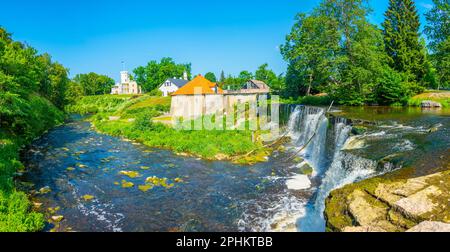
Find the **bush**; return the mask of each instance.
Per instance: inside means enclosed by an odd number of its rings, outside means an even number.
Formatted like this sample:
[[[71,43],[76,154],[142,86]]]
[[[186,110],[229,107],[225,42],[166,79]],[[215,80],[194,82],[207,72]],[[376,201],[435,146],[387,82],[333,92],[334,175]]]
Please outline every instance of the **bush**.
[[[405,105],[406,104],[410,94],[410,89],[414,84],[409,84],[404,81],[404,76],[401,74],[389,68],[384,70],[378,80],[378,84],[375,91],[378,103],[382,105],[386,105],[399,104]]]
[[[158,89],[155,89],[148,93],[149,96],[159,97],[162,97],[163,96],[163,92]]]

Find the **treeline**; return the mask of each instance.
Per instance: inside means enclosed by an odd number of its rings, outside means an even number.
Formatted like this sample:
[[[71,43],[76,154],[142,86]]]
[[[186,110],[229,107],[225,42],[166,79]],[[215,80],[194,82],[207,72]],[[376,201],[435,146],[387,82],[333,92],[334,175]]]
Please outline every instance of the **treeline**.
[[[157,89],[169,78],[183,78],[184,73],[187,73],[188,80],[192,80],[192,68],[191,63],[187,63],[183,64],[177,63],[170,57],[164,57],[159,62],[152,60],[145,66],[139,66],[133,70],[134,78],[142,88],[144,92],[151,92]],[[283,89],[285,80],[283,75],[277,75],[269,68],[268,64],[262,64],[255,72],[245,71],[241,71],[239,75],[235,76],[231,75],[232,74],[227,75],[222,71],[219,79],[214,73],[209,72],[204,75],[207,80],[218,83],[221,88],[234,90],[241,88],[248,80],[255,79],[266,82],[272,88],[274,92],[281,92]]]
[[[381,28],[369,22],[368,15],[372,12],[367,0],[324,0],[310,13],[298,13],[295,24],[281,49],[282,55],[289,64],[286,76],[286,85],[283,95],[291,97],[306,96],[319,93],[327,93],[339,103],[349,105],[376,104],[406,104],[408,98],[429,88],[450,87],[449,72],[450,53],[449,49],[450,23],[449,19],[450,7],[449,0],[434,0],[434,7],[426,16],[428,22],[425,31],[430,40],[429,49],[420,33],[420,18],[413,0],[391,0]]]
[[[269,85],[274,93],[278,93],[282,91],[284,87],[284,82],[285,80],[283,75],[276,75],[273,70],[269,69],[269,65],[266,63],[262,65],[253,73],[249,71],[242,71],[236,76],[230,75],[225,75],[224,71],[222,71],[218,79],[213,72],[209,72],[205,74],[205,78],[213,82],[217,82],[221,88],[226,89],[235,90],[239,89],[248,81],[253,79],[262,81]]]
[[[92,72],[87,74],[77,74],[71,81],[68,92],[68,97],[72,98],[72,97],[76,98],[82,96],[102,95],[111,93],[111,89],[115,84],[115,80],[105,75],[102,75]]]
[[[192,78],[191,67],[191,63],[183,64],[179,64],[175,63],[173,59],[168,57],[164,57],[158,62],[153,60],[149,62],[146,66],[139,66],[133,70],[135,80],[141,87],[143,92],[149,92],[153,91],[157,89],[169,78],[183,78],[184,72],[186,72],[189,80]]]

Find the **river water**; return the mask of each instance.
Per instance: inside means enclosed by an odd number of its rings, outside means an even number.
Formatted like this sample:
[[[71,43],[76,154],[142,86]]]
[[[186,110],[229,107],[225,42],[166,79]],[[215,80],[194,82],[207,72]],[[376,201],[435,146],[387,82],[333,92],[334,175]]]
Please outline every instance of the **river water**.
[[[418,173],[430,171],[448,162],[450,118],[447,113],[437,112],[425,113],[417,110],[401,113],[402,117],[398,116],[388,117],[395,112],[367,109],[362,112],[347,109],[345,114],[334,116],[325,115],[325,109],[299,106],[286,107],[289,120],[287,130],[293,141],[286,145],[286,151],[276,151],[266,162],[251,166],[238,165],[227,162],[213,162],[178,156],[169,151],[150,148],[130,141],[97,133],[91,127],[89,123],[77,118],[37,139],[23,155],[29,171],[20,178],[20,184],[33,194],[33,201],[44,204],[39,208],[48,218],[60,214],[65,218],[59,223],[51,220],[47,226],[46,231],[256,231],[325,231],[323,216],[324,202],[330,191],[349,183],[414,164],[421,164]],[[352,134],[354,118],[363,118],[368,116],[380,123],[367,126],[364,133]],[[139,188],[150,177],[165,179],[169,187],[157,186],[146,191]],[[135,171],[138,176],[133,178],[123,175],[124,171]],[[35,193],[41,188],[51,188],[49,193]],[[305,150],[298,152],[304,144],[312,138],[311,142]],[[85,195],[93,196],[92,200],[83,199]],[[305,167],[312,167],[312,172],[305,172]],[[299,157],[295,160],[290,159],[294,154]]]

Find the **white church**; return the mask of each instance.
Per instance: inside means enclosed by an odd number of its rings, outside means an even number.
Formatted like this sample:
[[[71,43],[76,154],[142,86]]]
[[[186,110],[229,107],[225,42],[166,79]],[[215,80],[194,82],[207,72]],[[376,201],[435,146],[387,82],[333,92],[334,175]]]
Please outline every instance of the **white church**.
[[[129,71],[122,71],[120,72],[121,76],[121,82],[116,84],[112,89],[111,94],[116,95],[120,95],[125,94],[129,95],[130,94],[141,94],[142,92],[141,88],[137,83],[136,81],[132,81],[128,72]]]

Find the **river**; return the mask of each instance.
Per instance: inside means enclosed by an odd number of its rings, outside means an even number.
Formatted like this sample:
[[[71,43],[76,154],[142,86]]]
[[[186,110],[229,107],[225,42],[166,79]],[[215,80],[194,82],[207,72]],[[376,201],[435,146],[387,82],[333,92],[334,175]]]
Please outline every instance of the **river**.
[[[42,203],[40,210],[49,218],[56,215],[65,216],[61,222],[49,221],[45,231],[123,231],[127,232],[154,231],[325,231],[325,223],[323,217],[324,201],[331,190],[349,183],[415,164],[422,165],[417,173],[425,173],[441,165],[439,160],[447,161],[450,138],[450,118],[447,111],[424,112],[416,109],[401,112],[397,115],[390,109],[379,110],[368,108],[362,110],[346,109],[344,114],[335,111],[335,116],[326,115],[323,108],[292,106],[286,108],[289,119],[288,130],[293,141],[285,146],[286,150],[276,151],[266,162],[250,166],[237,165],[227,162],[214,162],[178,156],[169,151],[149,148],[138,143],[94,132],[89,123],[79,118],[73,118],[64,125],[52,130],[32,144],[23,155],[28,171],[20,179],[20,185],[30,191],[34,202]],[[353,117],[379,122],[367,126],[364,132],[355,134]],[[164,186],[144,187],[147,178],[165,182]],[[312,141],[306,150],[297,152],[311,136]],[[37,193],[42,188],[49,188],[46,193]],[[134,176],[125,176],[124,172],[134,172]],[[290,158],[294,153],[299,157],[295,161]],[[312,167],[312,172],[305,172],[305,167]]]

